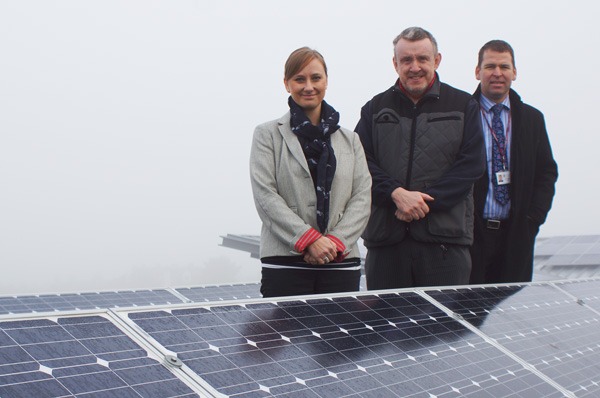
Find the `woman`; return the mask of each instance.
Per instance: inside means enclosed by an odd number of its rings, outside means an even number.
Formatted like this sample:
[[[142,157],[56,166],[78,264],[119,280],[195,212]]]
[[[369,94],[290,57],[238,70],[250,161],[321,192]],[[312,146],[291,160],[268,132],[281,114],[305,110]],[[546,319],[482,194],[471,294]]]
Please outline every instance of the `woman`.
[[[339,114],[323,100],[327,87],[327,68],[322,55],[313,49],[302,47],[291,53],[285,65],[284,84],[290,95],[288,102],[290,109],[283,117],[260,125],[255,129],[250,159],[250,174],[255,203],[262,222],[260,253],[262,265],[261,294],[266,297],[357,291],[360,283],[360,254],[356,242],[365,227],[370,213],[371,179],[358,135],[339,126]]]

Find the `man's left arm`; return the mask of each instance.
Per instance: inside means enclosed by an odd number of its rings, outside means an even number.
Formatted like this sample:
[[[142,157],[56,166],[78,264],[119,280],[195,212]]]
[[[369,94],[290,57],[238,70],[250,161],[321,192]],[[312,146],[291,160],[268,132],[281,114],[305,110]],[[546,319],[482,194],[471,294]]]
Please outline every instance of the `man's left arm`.
[[[475,100],[471,99],[468,104],[465,113],[463,138],[459,152],[454,163],[441,177],[424,191],[436,200],[428,203],[432,211],[441,210],[446,210],[453,207],[462,200],[467,195],[474,183],[482,176],[485,171],[485,152],[483,135],[481,121],[479,113],[479,106]]]
[[[543,224],[552,205],[553,198],[555,193],[555,183],[558,177],[558,168],[553,156],[547,132],[543,115],[539,113],[540,119],[537,124],[540,126],[536,157],[534,177],[531,202],[528,213],[528,217],[534,222],[539,225]]]

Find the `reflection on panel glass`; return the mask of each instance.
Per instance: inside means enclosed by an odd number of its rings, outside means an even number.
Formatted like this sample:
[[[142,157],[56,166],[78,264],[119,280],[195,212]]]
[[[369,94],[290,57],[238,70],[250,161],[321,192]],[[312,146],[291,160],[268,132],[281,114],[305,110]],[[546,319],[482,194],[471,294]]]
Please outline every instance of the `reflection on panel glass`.
[[[600,316],[551,285],[526,285],[485,288],[462,289],[439,291],[427,291],[431,296],[460,315],[498,343],[578,397],[600,397]]]

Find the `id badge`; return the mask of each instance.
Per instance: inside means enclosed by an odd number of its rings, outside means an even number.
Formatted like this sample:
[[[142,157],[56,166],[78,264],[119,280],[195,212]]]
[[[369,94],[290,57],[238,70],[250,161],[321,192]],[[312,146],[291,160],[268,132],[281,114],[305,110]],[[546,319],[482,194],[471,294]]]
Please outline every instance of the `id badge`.
[[[510,172],[511,171],[506,170],[504,171],[500,171],[496,173],[496,178],[499,186],[500,185],[504,185],[509,184],[511,179]]]

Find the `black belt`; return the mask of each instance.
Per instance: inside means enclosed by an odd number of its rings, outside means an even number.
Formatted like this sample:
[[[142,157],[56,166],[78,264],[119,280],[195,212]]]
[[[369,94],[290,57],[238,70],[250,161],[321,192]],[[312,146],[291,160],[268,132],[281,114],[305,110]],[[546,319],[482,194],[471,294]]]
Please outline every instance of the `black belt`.
[[[485,226],[487,229],[496,230],[504,229],[508,227],[509,220],[502,220],[486,219],[488,220],[484,220]]]

